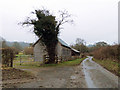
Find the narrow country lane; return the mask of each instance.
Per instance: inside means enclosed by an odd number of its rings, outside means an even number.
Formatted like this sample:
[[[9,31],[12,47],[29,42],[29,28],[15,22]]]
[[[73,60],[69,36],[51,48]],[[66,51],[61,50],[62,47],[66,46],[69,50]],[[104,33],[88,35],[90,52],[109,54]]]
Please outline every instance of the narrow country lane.
[[[85,75],[85,78],[88,88],[118,88],[118,77],[113,74],[102,67],[93,61],[92,62],[92,57],[89,57],[85,59],[82,63],[83,71]]]

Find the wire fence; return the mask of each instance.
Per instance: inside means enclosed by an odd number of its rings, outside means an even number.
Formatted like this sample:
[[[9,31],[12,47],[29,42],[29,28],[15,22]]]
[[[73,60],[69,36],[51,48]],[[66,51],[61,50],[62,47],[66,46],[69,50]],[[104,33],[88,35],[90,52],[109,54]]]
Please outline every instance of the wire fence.
[[[14,63],[19,63],[21,66],[22,63],[33,62],[34,62],[34,56],[32,55],[16,55],[14,61]]]

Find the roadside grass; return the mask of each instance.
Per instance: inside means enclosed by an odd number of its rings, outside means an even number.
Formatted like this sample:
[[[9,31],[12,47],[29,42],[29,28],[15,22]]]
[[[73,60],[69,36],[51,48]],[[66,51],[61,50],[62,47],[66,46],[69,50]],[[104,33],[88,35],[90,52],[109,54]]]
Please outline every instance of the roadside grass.
[[[64,66],[75,66],[80,64],[85,58],[81,58],[81,59],[72,60],[68,61],[65,61],[61,63],[57,64],[46,64],[41,67],[48,67],[55,66],[59,67]]]
[[[13,64],[14,69],[15,68],[21,68],[22,69],[27,68],[25,69],[29,68],[33,68],[40,67],[40,64],[43,62],[22,62],[20,66],[20,62],[18,61],[17,63],[16,60]],[[24,61],[25,61],[25,60],[24,59]]]
[[[115,62],[112,60],[98,60],[93,58],[93,62],[94,60],[96,62],[105,68],[118,76],[120,76],[120,70],[119,72],[120,63],[116,62]]]
[[[67,61],[62,62],[58,64],[44,64],[43,66],[42,62],[37,62],[31,61],[33,62],[25,62],[21,63],[21,66],[20,63],[18,60],[14,60],[14,65],[13,63],[14,68],[19,68],[23,69],[32,68],[47,67],[56,67],[69,66],[73,66],[78,65],[86,58],[83,58],[79,59]],[[28,60],[26,58],[26,60],[26,61]],[[24,60],[24,61],[25,61],[25,60]]]

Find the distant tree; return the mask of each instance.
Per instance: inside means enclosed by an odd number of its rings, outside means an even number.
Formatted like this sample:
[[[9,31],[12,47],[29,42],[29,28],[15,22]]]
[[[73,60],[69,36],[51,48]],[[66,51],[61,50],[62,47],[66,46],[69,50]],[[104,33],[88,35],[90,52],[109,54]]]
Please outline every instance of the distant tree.
[[[25,47],[24,49],[24,53],[28,55],[33,55],[33,47]]]
[[[93,47],[88,47],[88,51],[91,52],[95,51],[100,48],[103,47],[109,46],[110,45],[105,42],[98,42],[93,45],[91,46]]]
[[[20,51],[22,50],[22,48],[18,42],[14,42],[12,46],[13,47]]]
[[[86,45],[86,43],[84,39],[78,38],[76,40],[76,44],[81,45]]]
[[[32,47],[33,45],[33,43],[31,43],[30,42],[29,47]]]
[[[80,38],[77,38],[76,41],[75,45],[72,45],[73,48],[81,52],[81,53],[85,53],[88,52],[88,48],[87,48],[85,40]]]
[[[9,47],[6,43],[6,41],[2,41],[2,48],[6,48]]]
[[[33,25],[34,27],[33,33],[34,32],[40,39],[41,37],[41,40],[46,47],[46,49],[48,53],[49,57],[49,61],[46,63],[55,63],[55,55],[56,55],[55,51],[58,40],[58,35],[60,30],[60,26],[67,22],[72,22],[72,20],[68,19],[70,16],[67,11],[60,11],[60,18],[61,19],[57,20],[56,16],[52,15],[49,10],[45,10],[46,9],[42,10],[34,10],[36,11],[32,13],[36,15],[36,19],[26,19],[28,20],[24,22],[23,25],[27,24],[28,25]]]
[[[96,47],[102,47],[107,46],[109,45],[105,42],[98,42],[94,45],[96,45]]]
[[[20,50],[14,47],[9,47],[15,52],[13,53],[17,54],[21,51]]]

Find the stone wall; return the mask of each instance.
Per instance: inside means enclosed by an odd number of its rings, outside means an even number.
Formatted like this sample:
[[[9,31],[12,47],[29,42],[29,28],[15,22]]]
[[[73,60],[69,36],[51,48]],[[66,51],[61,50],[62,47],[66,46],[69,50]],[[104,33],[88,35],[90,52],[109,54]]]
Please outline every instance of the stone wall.
[[[65,61],[71,58],[71,49],[68,48],[61,45],[62,44],[58,42],[56,49],[57,57],[58,55],[58,60],[63,61]]]
[[[70,49],[66,47],[62,46],[60,42],[59,41],[56,47],[56,54],[58,58],[58,60],[63,61],[65,61],[71,58],[71,49]],[[43,61],[44,54],[45,55],[47,55],[47,53],[45,49],[45,47],[41,42],[40,40],[34,47],[34,60],[37,61]]]
[[[45,47],[41,42],[40,40],[34,47],[34,60],[37,61],[43,61],[43,56],[46,55],[47,55],[47,53],[45,49]]]
[[[61,56],[63,61],[66,61],[70,59],[71,57],[71,49],[67,48],[63,46],[62,47]]]

